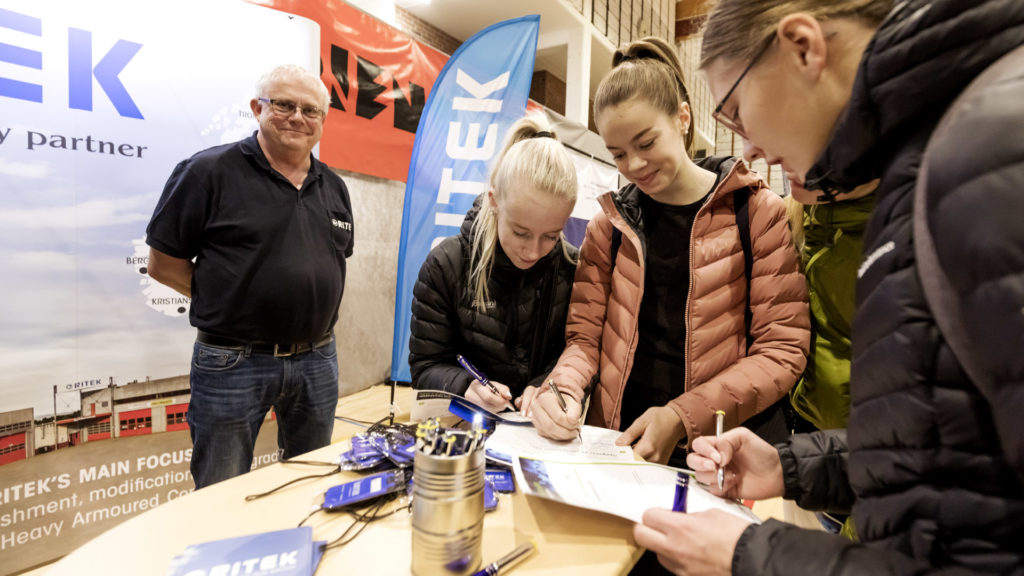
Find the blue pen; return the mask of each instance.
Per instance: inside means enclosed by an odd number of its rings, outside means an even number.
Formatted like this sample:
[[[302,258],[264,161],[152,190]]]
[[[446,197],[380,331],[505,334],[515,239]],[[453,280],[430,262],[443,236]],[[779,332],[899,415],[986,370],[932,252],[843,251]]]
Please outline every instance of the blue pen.
[[[461,366],[483,385],[489,388],[496,395],[501,396],[500,392],[492,382],[480,371],[467,360],[464,356],[457,354],[456,359]],[[510,402],[506,401],[506,408],[515,412],[515,409]]]

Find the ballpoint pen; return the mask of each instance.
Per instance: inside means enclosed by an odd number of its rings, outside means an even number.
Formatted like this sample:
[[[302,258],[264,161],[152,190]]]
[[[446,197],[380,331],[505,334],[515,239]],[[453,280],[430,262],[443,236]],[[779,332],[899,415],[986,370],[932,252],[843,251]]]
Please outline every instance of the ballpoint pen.
[[[716,438],[720,437],[723,432],[725,411],[717,410],[715,413]],[[718,489],[721,490],[724,488],[724,470],[719,463],[716,474]]]
[[[515,549],[495,562],[487,565],[471,576],[497,576],[499,572],[507,568],[512,564],[523,558],[535,550],[536,546],[533,539]]]
[[[547,383],[549,387],[554,394],[563,413],[567,413],[567,406],[563,397],[559,389],[553,380],[549,379]],[[581,430],[578,429],[578,433],[579,439],[582,445],[582,437]]]
[[[468,361],[465,357],[460,354],[456,354],[456,359],[461,366],[471,375],[483,385],[487,387],[495,394],[501,397],[501,393],[493,383],[478,369]],[[505,408],[509,410],[515,411],[515,407],[511,403],[506,400]]]

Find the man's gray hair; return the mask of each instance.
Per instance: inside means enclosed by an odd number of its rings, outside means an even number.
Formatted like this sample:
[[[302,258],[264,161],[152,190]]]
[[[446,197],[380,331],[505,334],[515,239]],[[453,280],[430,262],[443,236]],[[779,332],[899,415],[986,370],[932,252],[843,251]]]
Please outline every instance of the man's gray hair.
[[[315,88],[320,97],[319,106],[327,113],[330,103],[330,96],[326,87],[318,76],[301,66],[293,64],[283,64],[275,67],[262,75],[256,83],[256,97],[268,97],[267,90],[270,85],[277,82],[299,81]]]

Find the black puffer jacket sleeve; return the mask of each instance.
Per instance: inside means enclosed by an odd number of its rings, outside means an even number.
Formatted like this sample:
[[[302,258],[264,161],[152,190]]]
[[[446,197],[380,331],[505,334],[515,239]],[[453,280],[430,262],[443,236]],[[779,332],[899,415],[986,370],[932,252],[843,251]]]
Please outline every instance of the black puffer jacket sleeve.
[[[761,525],[752,525],[744,531],[734,552],[732,575],[781,575],[804,574],[846,576],[857,575],[968,574],[960,570],[929,571],[929,567],[904,555],[867,547],[822,531],[808,530],[775,520],[770,520]],[[786,443],[777,445],[782,465],[785,485],[785,498],[795,500],[802,508],[848,512],[854,496],[847,480],[847,447],[845,429],[793,435]]]
[[[457,310],[459,295],[464,285],[463,246],[459,236],[454,236],[445,240],[431,251],[421,268],[413,290],[412,312],[409,361],[413,386],[418,389],[437,389],[463,395],[473,379],[455,360],[457,343],[461,341],[458,331],[459,324]]]
[[[796,501],[799,506],[807,510],[821,510],[845,514],[849,513],[855,497],[849,484],[847,473],[847,456],[846,429],[793,435],[786,443],[777,445],[782,466],[785,486],[784,498]]]
[[[932,569],[926,564],[912,559],[904,554],[865,546],[823,531],[809,530],[775,520],[769,520],[763,524],[749,526],[741,536],[734,553],[732,571],[733,576],[790,576],[798,574],[828,576],[943,575],[964,575],[972,573],[958,568]]]

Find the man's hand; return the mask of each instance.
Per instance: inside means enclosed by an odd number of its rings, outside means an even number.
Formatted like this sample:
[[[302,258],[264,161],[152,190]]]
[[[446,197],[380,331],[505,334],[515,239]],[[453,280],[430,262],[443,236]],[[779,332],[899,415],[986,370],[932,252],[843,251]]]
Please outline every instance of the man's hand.
[[[646,411],[616,439],[615,443],[621,446],[634,444],[634,452],[649,462],[667,463],[675,446],[685,433],[685,428],[682,422],[673,410],[667,406],[651,407]]]
[[[716,494],[727,498],[760,500],[783,496],[784,486],[781,462],[777,450],[744,426],[727,431],[719,437],[701,436],[693,441],[691,453],[687,457],[687,465],[696,472],[696,480],[709,485],[709,490]],[[718,490],[716,475],[718,465],[725,469],[725,482],[723,491]]]
[[[151,247],[149,253],[147,271],[148,275],[158,282],[167,286],[187,297],[191,297],[191,286],[194,264],[189,260],[173,257]]]
[[[637,544],[657,554],[660,563],[675,575],[730,575],[732,560],[738,540],[750,522],[721,510],[712,510],[696,513],[681,513],[659,508],[650,508],[643,513],[642,522],[634,525],[633,533]]]

